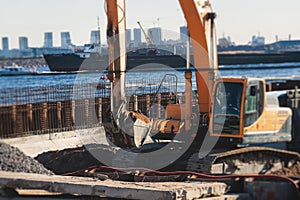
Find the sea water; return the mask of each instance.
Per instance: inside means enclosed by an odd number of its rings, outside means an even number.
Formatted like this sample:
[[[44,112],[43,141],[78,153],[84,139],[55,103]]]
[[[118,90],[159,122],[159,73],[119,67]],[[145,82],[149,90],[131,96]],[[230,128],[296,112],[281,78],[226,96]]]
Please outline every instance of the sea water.
[[[98,82],[102,75],[102,72],[92,73],[80,73],[76,74],[72,73],[44,73],[42,72],[36,75],[29,75],[7,76],[0,76],[0,89],[13,88],[36,87],[54,85],[75,84],[73,83],[80,82],[92,83]],[[300,63],[283,63],[281,64],[266,64],[232,65],[228,65],[220,66],[218,71],[220,76],[241,76],[263,78],[272,78],[295,77],[300,77]],[[126,80],[130,81],[137,80],[142,80],[154,78],[160,79],[166,74],[175,73],[179,78],[183,77],[184,72],[184,68],[175,69],[167,68],[162,68],[159,70],[149,71],[151,70],[143,70],[140,68],[127,71]]]
[[[35,100],[29,100],[32,101],[43,101],[49,97],[42,97],[42,95],[48,95],[46,90],[41,92],[38,88],[59,88],[62,90],[56,92],[57,94],[60,93],[60,100],[65,100],[71,97],[69,96],[63,95],[65,86],[71,87],[75,85],[94,83],[103,83],[103,79],[101,79],[106,72],[88,73],[62,73],[40,72],[39,74],[33,75],[5,76],[0,76],[0,104],[7,104],[10,98],[12,100],[16,94],[14,93],[27,93],[32,91],[40,91],[37,93],[27,94],[19,94],[16,96],[35,96]],[[233,65],[219,66],[218,73],[220,77],[225,76],[238,76],[253,77],[271,79],[292,78],[296,78],[300,79],[300,63],[283,63],[281,64],[265,64],[243,65]],[[175,69],[162,67],[154,70],[146,70],[142,68],[137,68],[127,71],[126,76],[127,90],[134,86],[134,84],[143,83],[143,87],[147,89],[148,85],[146,84],[159,85],[164,77],[169,75],[176,76],[176,91],[184,91],[185,85],[184,72],[184,68]],[[53,94],[50,100],[54,102],[58,98],[52,90]],[[196,88],[194,72],[192,80],[194,91]],[[171,91],[175,90],[173,85]],[[104,94],[107,95],[107,92],[101,94],[100,96]],[[28,103],[23,100],[22,103]],[[7,95],[12,91],[12,94]]]

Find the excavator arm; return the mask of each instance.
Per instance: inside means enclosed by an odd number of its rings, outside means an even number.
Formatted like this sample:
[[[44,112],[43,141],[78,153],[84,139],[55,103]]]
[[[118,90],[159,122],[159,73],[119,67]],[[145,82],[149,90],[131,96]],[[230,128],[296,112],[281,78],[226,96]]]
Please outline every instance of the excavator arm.
[[[201,16],[198,11],[194,0],[179,0],[180,5],[186,19],[190,37],[192,41],[193,50],[194,54],[194,65],[196,69],[196,81],[197,85],[198,95],[199,110],[204,113],[208,113],[210,108],[210,97],[209,92],[212,88],[212,79],[209,72],[211,68],[210,66],[209,53],[205,31]],[[107,8],[107,16],[108,20],[107,29],[107,33],[109,49],[109,56],[110,60],[109,71],[113,71],[115,73],[110,73],[110,78],[111,82],[117,82],[120,77],[121,67],[125,72],[126,64],[121,59],[126,59],[126,56],[122,55],[126,51],[122,50],[124,45],[120,45],[121,38],[122,32],[120,32],[120,26],[125,27],[125,5],[121,9],[120,7],[122,1],[124,5],[125,0],[106,0]]]
[[[121,36],[125,31],[125,0],[106,0],[107,8],[107,19],[108,17],[107,33],[109,49],[109,70],[111,85],[111,109],[116,115],[113,120],[117,123],[115,125],[119,126],[132,116],[134,117],[132,122],[123,125],[127,127],[131,125],[129,136],[132,144],[132,137],[136,139],[136,134],[140,134],[142,139],[148,132],[149,134],[151,128],[156,128],[151,125],[151,120],[139,114],[128,112],[120,99],[125,99],[125,77],[126,63],[126,55],[124,50],[125,46],[124,40]],[[203,23],[204,18],[200,16],[196,6],[194,0],[178,0],[182,9],[187,22],[190,37],[192,41],[194,56],[194,65],[196,69],[196,78],[198,97],[199,111],[203,118],[208,117],[210,109],[211,99],[209,91],[211,91],[213,78],[210,77],[210,61],[206,35]],[[187,85],[186,90],[187,101],[185,107],[186,112],[185,119],[186,130],[189,131],[191,123],[190,119],[192,115],[191,110],[191,91],[192,85],[191,80],[192,76],[190,71],[188,70],[185,76]],[[123,131],[122,127],[120,127],[119,131],[123,137],[121,137],[114,133],[114,130],[118,130],[117,128],[107,129],[108,131],[112,142],[119,140],[121,145],[126,142],[128,134]],[[136,129],[135,124],[138,123],[139,127],[143,127],[143,130]],[[167,126],[158,126],[162,128]],[[123,142],[121,138],[125,138]],[[134,143],[138,146],[137,142]]]
[[[118,36],[119,36],[119,32],[118,15],[117,0],[108,0],[106,1],[107,9],[107,32],[106,30],[108,46],[109,54],[109,64],[108,68],[109,74],[109,79],[112,83],[113,82],[118,78],[119,78],[119,74],[114,73],[112,73],[117,71],[118,69],[120,72],[120,63],[118,59],[120,54],[119,49],[120,51],[120,46]]]
[[[112,102],[111,106],[111,110],[115,110],[113,108],[120,105],[121,101],[125,99],[125,86],[126,54],[126,29],[125,6],[125,0],[106,0],[107,10],[107,20],[108,18],[107,27],[107,36],[109,55],[109,67],[108,65],[109,78],[112,88],[111,102]]]

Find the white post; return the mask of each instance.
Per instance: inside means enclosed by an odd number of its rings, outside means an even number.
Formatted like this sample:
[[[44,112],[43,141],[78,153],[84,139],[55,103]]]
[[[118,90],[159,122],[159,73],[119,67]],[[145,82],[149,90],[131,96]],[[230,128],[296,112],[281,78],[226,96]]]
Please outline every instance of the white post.
[[[190,68],[190,42],[189,33],[187,36],[187,40],[186,55],[186,67],[188,71]]]
[[[125,10],[126,10],[125,4],[125,0],[117,0],[119,9],[118,12],[119,31],[120,51],[120,81],[120,98],[124,100],[125,100],[126,96],[125,95],[125,90],[126,70],[126,14]]]

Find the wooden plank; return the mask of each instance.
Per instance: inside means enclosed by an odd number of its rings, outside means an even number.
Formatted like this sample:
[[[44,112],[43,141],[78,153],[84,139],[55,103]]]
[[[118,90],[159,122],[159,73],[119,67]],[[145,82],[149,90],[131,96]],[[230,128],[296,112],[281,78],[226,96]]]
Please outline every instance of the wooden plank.
[[[46,196],[55,196],[62,195],[62,193],[58,192],[50,192],[46,190],[38,190],[40,189],[32,190],[16,189],[17,193],[20,195],[24,195],[28,196],[31,195]]]
[[[226,193],[227,185],[223,183],[183,182],[163,182],[159,183],[147,182],[124,182],[108,180],[102,181],[90,178],[76,177],[52,176],[33,174],[20,173],[4,172],[0,172],[0,187],[7,188],[33,189],[46,190],[50,192],[55,192],[74,195],[96,196],[112,198],[137,199],[194,199],[206,196],[220,196]]]
[[[250,195],[250,194],[245,193],[241,193],[239,194],[230,194],[221,196],[213,197],[201,198],[201,200],[250,200],[252,199]],[[195,200],[197,200],[196,198]]]

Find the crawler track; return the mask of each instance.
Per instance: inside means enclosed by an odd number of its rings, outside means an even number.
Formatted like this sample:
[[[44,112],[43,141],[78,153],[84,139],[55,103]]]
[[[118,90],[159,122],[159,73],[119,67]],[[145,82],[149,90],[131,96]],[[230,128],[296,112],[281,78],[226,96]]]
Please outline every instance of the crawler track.
[[[199,172],[209,174],[252,174],[250,173],[263,174],[275,171],[287,166],[291,165],[300,160],[300,154],[296,152],[263,147],[248,147],[244,148],[228,151],[217,153],[210,154],[200,160],[197,152],[189,158],[187,166],[187,170]]]

